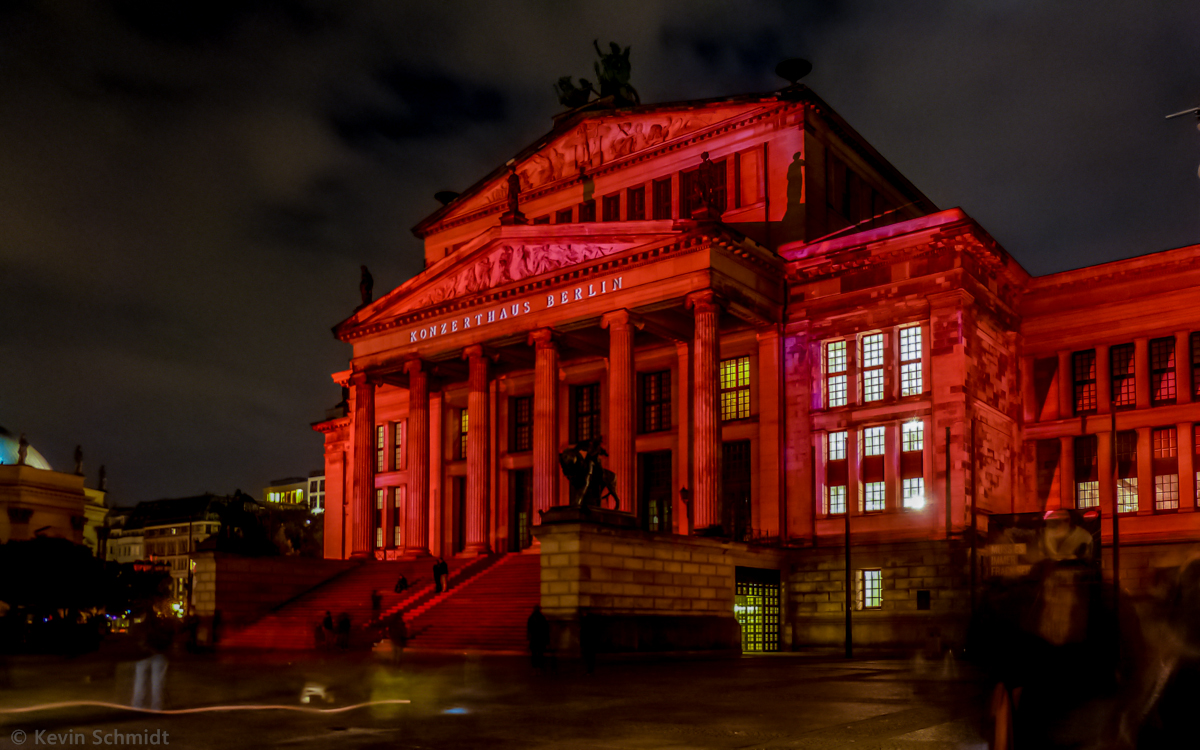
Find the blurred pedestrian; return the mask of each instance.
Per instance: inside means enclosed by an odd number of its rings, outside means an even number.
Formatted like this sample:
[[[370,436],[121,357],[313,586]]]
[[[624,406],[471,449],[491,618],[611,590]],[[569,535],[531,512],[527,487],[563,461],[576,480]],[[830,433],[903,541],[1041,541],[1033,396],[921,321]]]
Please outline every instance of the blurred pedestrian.
[[[135,663],[135,678],[132,705],[136,708],[147,708],[147,692],[149,691],[149,709],[162,711],[165,680],[168,664],[167,655],[174,641],[174,630],[170,621],[151,611],[141,624],[138,634],[138,643],[143,657]]]
[[[435,580],[435,593],[440,593],[448,589],[448,566],[443,558],[438,558],[433,565],[433,573]]]
[[[535,605],[532,613],[527,620],[527,635],[531,656],[532,667],[537,670],[541,670],[544,666],[544,656],[550,641],[550,630],[548,622],[541,610],[540,605]]]
[[[401,593],[406,590],[410,586],[405,575],[401,574],[398,579],[394,587],[394,593]]]
[[[394,664],[398,664],[400,660],[408,639],[408,634],[406,624],[402,614],[398,613],[390,620],[388,631],[388,636],[392,645],[392,660]]]

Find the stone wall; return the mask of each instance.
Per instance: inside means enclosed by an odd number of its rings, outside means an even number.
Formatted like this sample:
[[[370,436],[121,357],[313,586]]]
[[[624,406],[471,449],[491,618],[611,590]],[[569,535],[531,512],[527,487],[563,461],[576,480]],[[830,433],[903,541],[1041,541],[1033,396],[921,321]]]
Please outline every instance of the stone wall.
[[[193,602],[200,617],[208,617],[220,610],[223,626],[236,626],[254,621],[273,609],[358,564],[350,561],[290,556],[253,558],[209,552],[193,555],[196,563],[193,586]]]
[[[783,557],[777,552],[757,552],[741,544],[706,538],[654,534],[587,523],[565,523],[540,526],[534,530],[541,545],[541,600],[543,611],[554,626],[556,647],[566,652],[579,651],[579,616],[586,611],[596,624],[601,651],[737,651],[740,647],[740,632],[734,617],[735,567],[739,565],[779,568]]]
[[[878,609],[856,609],[852,616],[854,642],[856,646],[883,647],[959,648],[965,641],[970,605],[969,576],[969,553],[965,545],[932,541],[855,546],[852,551],[852,571],[876,568],[882,570],[882,606]],[[844,547],[828,547],[794,552],[792,574],[785,580],[789,595],[794,647],[841,647],[845,641],[845,572]],[[929,610],[918,610],[918,591],[929,591]]]

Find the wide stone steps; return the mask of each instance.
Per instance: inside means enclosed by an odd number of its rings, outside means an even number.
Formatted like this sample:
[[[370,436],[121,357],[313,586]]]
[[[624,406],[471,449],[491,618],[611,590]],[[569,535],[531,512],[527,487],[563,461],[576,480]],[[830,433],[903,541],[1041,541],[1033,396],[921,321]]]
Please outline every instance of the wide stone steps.
[[[316,645],[315,631],[327,611],[336,619],[344,612],[350,616],[352,628],[351,644],[362,645],[372,640],[371,626],[390,615],[428,600],[433,593],[432,558],[417,561],[385,562],[371,561],[350,570],[312,589],[223,640],[222,647],[275,650],[296,649],[313,649]],[[449,560],[451,585],[486,567],[495,558],[478,558],[473,560]],[[401,573],[409,580],[409,588],[398,594],[392,590]],[[375,613],[370,603],[374,590],[382,595],[380,611]]]
[[[540,556],[535,554],[509,554],[483,573],[450,590],[427,608],[408,616],[411,647],[427,650],[526,651],[526,622],[534,606],[540,603]]]

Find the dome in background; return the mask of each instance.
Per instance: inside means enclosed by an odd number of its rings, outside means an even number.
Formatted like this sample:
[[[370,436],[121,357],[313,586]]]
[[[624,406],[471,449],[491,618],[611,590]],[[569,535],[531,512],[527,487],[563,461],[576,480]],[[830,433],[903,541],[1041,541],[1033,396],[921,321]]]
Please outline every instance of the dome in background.
[[[19,437],[13,435],[0,425],[0,464],[9,465],[18,463]],[[27,449],[26,464],[31,467],[46,470],[53,470],[44,457],[30,444]]]

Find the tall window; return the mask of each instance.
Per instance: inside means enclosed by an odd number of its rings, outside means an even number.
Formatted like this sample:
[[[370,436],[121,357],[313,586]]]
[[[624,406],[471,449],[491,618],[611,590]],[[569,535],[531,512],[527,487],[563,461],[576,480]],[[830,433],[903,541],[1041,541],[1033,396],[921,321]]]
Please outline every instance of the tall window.
[[[826,398],[828,407],[838,407],[847,405],[847,368],[846,341],[832,341],[825,345]]]
[[[1080,509],[1099,507],[1098,455],[1097,440],[1095,434],[1076,438],[1074,442],[1075,474],[1075,493],[1076,507]]]
[[[863,450],[862,470],[863,474],[863,511],[868,512],[876,512],[885,510],[886,483],[884,466],[886,441],[886,428],[882,426],[864,428],[862,432]]]
[[[620,193],[602,197],[602,220],[605,222],[613,222],[620,221]]]
[[[671,423],[670,400],[670,370],[641,374],[641,409],[640,432],[647,433],[670,429]]]
[[[573,441],[578,442],[600,437],[601,431],[599,384],[575,385],[572,389],[572,423]]]
[[[902,490],[902,508],[909,510],[920,510],[925,506],[924,469],[923,451],[924,447],[924,422],[915,420],[901,424],[901,468]]]
[[[1094,413],[1097,409],[1096,374],[1096,363],[1095,350],[1074,352],[1072,361],[1073,367],[1074,397],[1074,414]]]
[[[1137,435],[1136,431],[1117,432],[1116,442],[1117,466],[1118,475],[1117,492],[1118,513],[1135,513],[1138,509],[1137,445]]]
[[[406,486],[398,486],[393,491],[394,506],[395,510],[393,529],[393,545],[398,548],[403,547],[403,531],[404,525],[403,521],[406,517]]]
[[[884,393],[884,338],[883,333],[866,335],[861,338],[860,370],[862,381],[863,401],[868,402],[882,400]]]
[[[901,396],[919,395],[923,391],[922,370],[922,351],[921,328],[917,326],[899,329],[900,345],[900,366]]]
[[[1112,404],[1114,408],[1133,408],[1136,404],[1134,357],[1135,348],[1133,344],[1114,345],[1110,350],[1112,398]]]
[[[375,469],[377,473],[386,471],[386,425],[377,425],[376,432],[376,465]]]
[[[1151,398],[1154,405],[1160,404],[1174,403],[1176,399],[1176,374],[1175,341],[1173,337],[1150,340],[1151,388]]]
[[[1190,336],[1191,362],[1191,372],[1192,378],[1191,387],[1194,400],[1200,400],[1200,332],[1192,332]]]
[[[582,223],[587,222],[596,222],[596,203],[594,199],[579,204],[578,211],[579,216],[578,221]]]
[[[750,356],[744,356],[721,361],[719,370],[721,415],[722,421],[745,419],[750,417]]]
[[[461,460],[466,458],[467,454],[468,430],[468,423],[469,409],[459,409],[457,424],[456,458]]]
[[[1155,511],[1177,510],[1179,505],[1177,442],[1176,427],[1166,427],[1152,430],[1152,464],[1155,486]]]
[[[406,468],[406,421],[393,422],[394,467],[397,471]]]
[[[521,396],[514,398],[510,401],[513,426],[511,452],[517,452],[531,451],[532,447],[533,421],[533,396]]]
[[[827,433],[826,458],[826,514],[841,514],[847,512],[847,489],[848,479],[847,444],[848,432],[843,431]]]
[[[862,569],[857,572],[858,609],[878,609],[882,607],[882,569]]]
[[[641,221],[646,219],[645,186],[626,189],[626,212],[628,221]]]
[[[672,213],[672,188],[670,177],[652,182],[652,204],[653,220],[668,220],[673,218]]]
[[[556,212],[555,217],[555,224],[568,224],[573,222],[573,208],[566,208]]]
[[[375,490],[375,508],[374,512],[375,530],[375,547],[379,548],[383,547],[383,521],[385,496],[386,490],[381,488]]]

